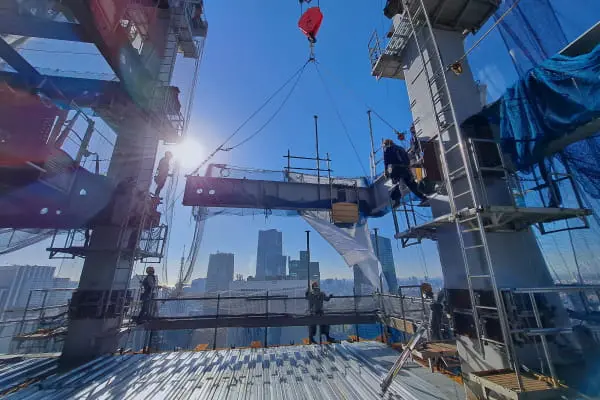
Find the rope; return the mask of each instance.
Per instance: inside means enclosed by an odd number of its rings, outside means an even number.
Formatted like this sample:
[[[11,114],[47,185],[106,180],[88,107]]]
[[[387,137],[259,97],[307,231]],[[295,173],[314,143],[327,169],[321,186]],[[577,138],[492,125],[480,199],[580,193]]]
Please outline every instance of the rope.
[[[494,30],[505,17],[513,11],[518,4],[519,4],[520,0],[516,0],[495,22],[460,58],[453,63],[454,64],[462,62],[472,51],[476,49],[481,42]]]
[[[569,220],[567,218],[566,222],[566,226],[567,225],[570,244],[576,268],[577,274],[578,283],[583,286],[584,282],[581,273],[578,257],[576,252],[572,235],[572,231],[570,228],[569,224]]]
[[[305,70],[304,68],[303,68],[292,86],[290,90],[280,105],[271,116],[267,120],[264,124],[248,137],[237,144],[225,149],[222,149],[222,151],[230,151],[235,149],[241,146],[249,141],[255,137],[260,133],[271,123],[283,108],[288,101],[295,90]]]
[[[333,76],[337,80],[341,87],[345,89],[350,93],[363,105],[369,110],[382,122],[394,131],[401,131],[396,129],[393,125],[380,115],[377,111],[361,98],[361,96],[348,85],[342,81],[336,78],[336,75],[327,69],[324,65],[319,62],[317,62],[326,72]]]
[[[270,96],[267,99],[261,106],[246,119],[243,123],[218,146],[209,155],[197,168],[192,171],[190,175],[194,175],[198,173],[198,171],[220,151],[222,150],[226,143],[230,140],[251,120],[263,109],[271,102],[274,97],[278,94],[299,74],[305,69],[309,61],[306,61],[303,65]]]
[[[347,126],[342,118],[338,108],[332,95],[320,71],[318,63],[315,62],[315,67],[319,77],[322,83],[326,93],[343,128],[345,135],[350,143],[359,164],[365,176],[369,176],[369,173],[367,172],[365,167],[354,143],[349,133]]]
[[[423,247],[422,243],[421,242],[418,246],[418,247],[422,262],[422,266],[424,270],[425,275],[424,277],[426,282],[429,278],[429,276],[427,264],[424,252],[422,247]]]

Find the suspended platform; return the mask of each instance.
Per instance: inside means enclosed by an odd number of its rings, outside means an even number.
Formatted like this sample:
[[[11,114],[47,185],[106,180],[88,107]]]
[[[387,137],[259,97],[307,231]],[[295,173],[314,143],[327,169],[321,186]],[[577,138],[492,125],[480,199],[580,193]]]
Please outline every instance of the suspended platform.
[[[585,218],[594,212],[590,209],[565,208],[528,207],[496,206],[489,206],[482,209],[471,208],[459,211],[458,216],[465,224],[465,230],[468,231],[469,227],[469,223],[471,220],[474,230],[477,223],[476,217],[478,213],[483,217],[485,229],[489,232],[513,232],[526,229],[532,225],[545,223],[574,218]],[[412,227],[405,231],[399,232],[395,235],[395,239],[402,239],[406,240],[411,239],[425,239],[436,240],[436,234],[437,228],[455,222],[458,217],[450,213],[436,218],[423,224]]]

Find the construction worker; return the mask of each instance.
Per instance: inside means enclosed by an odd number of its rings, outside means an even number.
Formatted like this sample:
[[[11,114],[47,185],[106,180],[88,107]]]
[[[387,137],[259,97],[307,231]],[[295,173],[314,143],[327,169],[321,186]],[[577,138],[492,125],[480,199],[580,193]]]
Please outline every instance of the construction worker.
[[[396,144],[390,139],[384,140],[384,165],[386,177],[391,179],[394,186],[390,194],[391,198],[393,202],[392,207],[396,208],[400,205],[401,193],[398,187],[398,183],[402,180],[414,195],[418,197],[421,201],[420,205],[426,205],[428,200],[425,194],[420,191],[416,182],[410,169],[410,157],[404,148]]]
[[[309,303],[309,310],[311,315],[318,316],[323,316],[323,301],[330,301],[333,295],[328,296],[320,290],[319,285],[317,281],[313,281],[311,285],[311,291],[307,290],[305,296]],[[325,334],[327,342],[333,343],[337,343],[337,341],[329,335],[329,325],[320,325],[320,330],[319,341],[320,343],[320,336]],[[312,344],[318,344],[314,339],[316,332],[316,325],[311,325],[309,328],[309,342]]]
[[[155,271],[153,267],[146,267],[146,276],[142,282],[142,287],[143,291],[140,297],[142,304],[141,310],[138,318],[138,322],[143,322],[149,318],[154,316],[155,304],[154,306],[153,300],[155,296],[157,287],[157,279],[155,275]]]
[[[159,162],[154,180],[156,184],[155,194],[154,192],[155,197],[159,197],[162,190],[166,182],[166,180],[169,175],[170,166],[170,162],[173,157],[172,153],[170,151],[166,151],[164,156]]]
[[[429,322],[430,331],[431,335],[430,339],[433,341],[443,340],[442,325],[443,315],[445,300],[445,290],[443,289],[438,292],[435,301],[430,304],[430,310],[431,310]]]

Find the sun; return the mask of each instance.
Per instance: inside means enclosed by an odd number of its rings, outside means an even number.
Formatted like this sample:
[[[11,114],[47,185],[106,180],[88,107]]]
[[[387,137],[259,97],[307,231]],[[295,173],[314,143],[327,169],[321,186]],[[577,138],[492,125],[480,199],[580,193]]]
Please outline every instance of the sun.
[[[204,155],[204,148],[195,140],[191,138],[185,138],[183,141],[176,145],[172,148],[172,152],[174,157],[174,161],[178,163],[183,168],[192,168],[197,166],[201,164],[203,160]]]

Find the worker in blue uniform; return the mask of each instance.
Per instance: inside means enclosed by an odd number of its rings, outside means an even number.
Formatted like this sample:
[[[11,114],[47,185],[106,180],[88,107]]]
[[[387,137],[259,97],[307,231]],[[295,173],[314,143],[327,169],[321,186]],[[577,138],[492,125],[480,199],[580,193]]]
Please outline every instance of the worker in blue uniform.
[[[324,301],[330,301],[333,295],[328,296],[320,290],[318,282],[314,281],[311,285],[311,289],[306,291],[305,296],[309,303],[309,307],[310,315],[317,316],[323,316]],[[320,325],[320,329],[319,342],[321,335],[325,335],[328,342],[333,343],[338,342],[333,338],[329,334],[330,329],[329,325]],[[311,325],[309,328],[309,341],[312,345],[317,343],[314,339],[316,332],[316,325]]]
[[[390,139],[384,140],[384,160],[385,174],[387,178],[391,179],[394,186],[390,194],[393,208],[397,208],[400,203],[401,193],[398,187],[398,182],[403,181],[410,191],[421,200],[420,205],[425,206],[428,201],[426,196],[419,188],[410,169],[410,158],[406,150],[402,147],[396,144]]]

